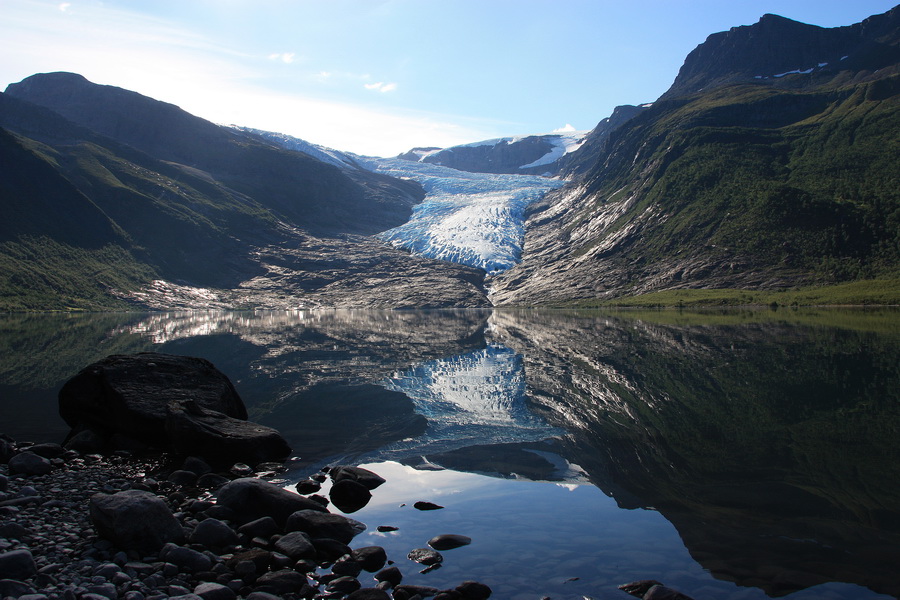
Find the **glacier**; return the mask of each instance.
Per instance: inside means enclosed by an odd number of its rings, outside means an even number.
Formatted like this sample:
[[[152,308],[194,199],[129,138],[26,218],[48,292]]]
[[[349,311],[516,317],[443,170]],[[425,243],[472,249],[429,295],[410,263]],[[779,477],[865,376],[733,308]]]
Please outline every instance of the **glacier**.
[[[302,152],[345,170],[363,169],[418,182],[426,192],[425,199],[414,207],[409,222],[377,235],[383,241],[417,255],[475,267],[493,276],[512,267],[520,260],[524,235],[525,208],[549,191],[563,186],[567,181],[533,175],[473,173],[436,165],[393,158],[366,157],[325,147],[285,134],[235,126],[230,128],[261,137],[286,149]],[[553,134],[558,143],[548,155],[556,158],[577,148],[583,140],[584,131]],[[472,145],[496,143],[501,140],[490,140]]]
[[[403,160],[360,157],[358,162],[362,167],[384,174],[416,181],[422,185],[426,193],[425,200],[414,207],[410,220],[402,225],[379,234],[380,239],[418,255],[476,267],[492,275],[511,268],[519,261],[521,255],[526,207],[549,191],[565,184],[563,180],[527,175],[504,175],[466,172],[440,166]]]

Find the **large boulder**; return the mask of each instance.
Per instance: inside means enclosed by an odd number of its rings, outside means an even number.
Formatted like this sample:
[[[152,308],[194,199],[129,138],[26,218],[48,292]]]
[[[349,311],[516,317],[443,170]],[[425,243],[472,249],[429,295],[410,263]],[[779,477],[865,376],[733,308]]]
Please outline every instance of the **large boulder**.
[[[172,451],[182,454],[205,456],[209,462],[220,465],[229,465],[239,462],[255,465],[263,462],[284,460],[291,453],[291,448],[280,434],[274,429],[251,422],[230,417],[218,412],[205,409],[192,401],[188,401],[179,406],[172,403],[165,424]]]
[[[94,494],[90,500],[89,510],[91,520],[99,535],[123,550],[135,550],[141,553],[149,553],[158,551],[169,542],[180,543],[184,541],[185,535],[183,528],[162,499],[152,493],[138,490],[127,490],[113,494]]]
[[[366,529],[366,525],[360,522],[341,515],[331,514],[326,511],[306,510],[299,510],[290,515],[285,526],[285,531],[301,531],[307,533],[311,538],[316,539],[324,538],[336,540],[345,544],[349,544],[355,536]]]
[[[283,528],[289,516],[298,511],[304,510],[327,513],[326,508],[317,502],[286,490],[276,485],[254,478],[242,478],[229,482],[217,491],[217,504],[231,509],[237,517],[238,523],[243,524],[268,516],[272,518],[279,526]]]
[[[282,460],[290,454],[290,447],[274,429],[248,422],[246,408],[229,379],[205,359],[154,353],[140,353],[133,355],[113,355],[89,366],[69,380],[59,392],[59,413],[77,434],[69,439],[74,444],[87,431],[95,433],[100,440],[132,440],[168,451],[199,456],[217,464],[244,462],[252,464]]]
[[[113,355],[88,366],[66,382],[59,393],[59,413],[72,429],[89,429],[106,434],[119,433],[152,445],[159,445],[159,440],[166,437],[165,426],[170,403],[180,404],[186,401],[192,401],[201,407],[238,419],[247,419],[246,408],[229,379],[205,359],[154,353],[140,353],[132,355]]]

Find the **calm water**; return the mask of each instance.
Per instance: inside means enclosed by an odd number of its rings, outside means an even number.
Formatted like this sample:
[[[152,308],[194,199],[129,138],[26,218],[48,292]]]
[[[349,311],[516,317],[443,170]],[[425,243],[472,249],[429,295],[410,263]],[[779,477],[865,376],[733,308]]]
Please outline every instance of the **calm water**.
[[[361,463],[388,479],[367,507],[352,516],[371,526],[353,545],[382,544],[410,582],[445,587],[473,578],[489,584],[499,599],[628,598],[615,586],[636,579],[655,578],[700,600],[772,597],[858,599],[897,597],[900,587],[900,311],[796,311],[583,313],[518,311],[206,313],[135,315],[0,315],[0,429],[21,440],[61,441],[67,430],[56,414],[56,393],[66,379],[91,362],[110,354],[151,350],[206,357],[232,379],[255,420],[281,430],[299,458],[289,476],[294,481],[328,464]],[[442,532],[473,537],[472,545],[446,552],[443,568],[423,575],[404,555]],[[410,508],[417,499],[444,504],[444,510],[421,512]],[[399,531],[379,535],[376,525],[395,525]]]

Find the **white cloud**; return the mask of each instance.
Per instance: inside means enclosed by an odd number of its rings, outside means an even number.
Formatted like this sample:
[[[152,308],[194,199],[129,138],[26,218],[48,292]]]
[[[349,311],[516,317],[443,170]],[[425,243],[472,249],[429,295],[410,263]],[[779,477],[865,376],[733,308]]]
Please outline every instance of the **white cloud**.
[[[279,60],[286,64],[292,64],[296,59],[295,53],[290,53],[286,52],[284,53],[274,53],[269,55],[268,58],[271,60],[277,61]]]
[[[58,9],[62,12],[66,12],[72,5],[68,2],[63,2],[58,5]]]
[[[565,126],[553,130],[552,133],[562,133],[575,132],[576,128],[570,124],[567,123]]]
[[[364,88],[368,90],[378,91],[384,93],[393,91],[397,89],[397,84],[393,83],[375,82],[376,83],[364,84]]]

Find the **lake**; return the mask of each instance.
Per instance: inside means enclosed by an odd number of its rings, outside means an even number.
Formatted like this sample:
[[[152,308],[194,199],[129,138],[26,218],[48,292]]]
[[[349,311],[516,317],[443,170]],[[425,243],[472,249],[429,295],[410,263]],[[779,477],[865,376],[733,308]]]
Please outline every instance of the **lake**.
[[[900,310],[769,310],[580,312],[519,310],[218,312],[0,316],[0,430],[20,440],[61,442],[68,430],[57,414],[56,394],[65,381],[89,363],[108,355],[152,350],[207,358],[232,379],[254,420],[280,430],[296,456],[286,477],[295,482],[329,464],[359,463],[387,478],[368,505],[351,516],[370,525],[352,546],[383,545],[411,583],[450,588],[469,578],[491,585],[496,599],[629,599],[615,586],[637,579],[656,579],[697,599],[873,599],[900,595]],[[422,575],[405,554],[444,532],[470,536],[473,544],[445,552],[443,567]],[[429,512],[411,508],[420,499],[446,507]],[[378,533],[377,525],[395,525],[397,532]]]

